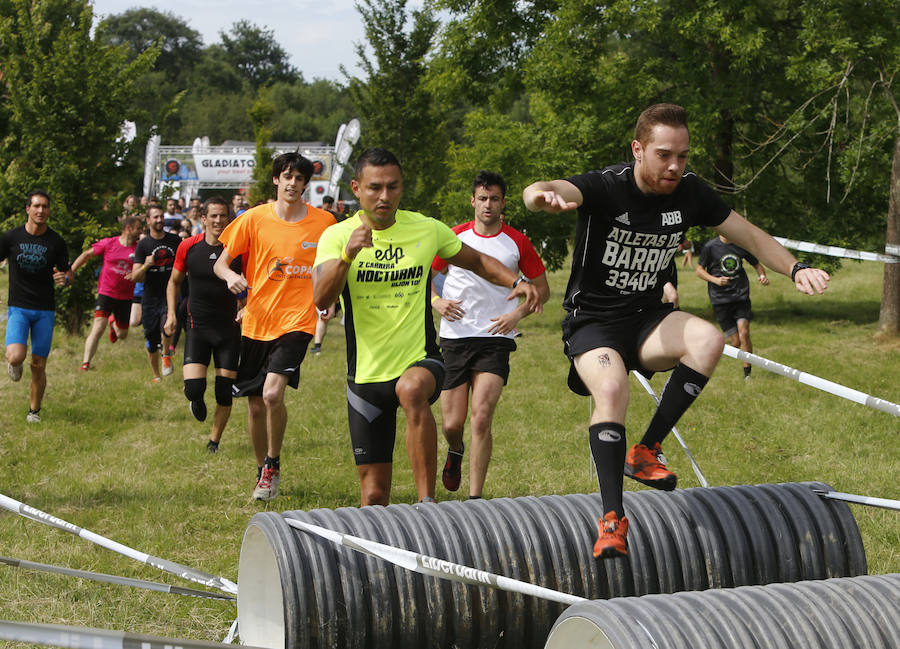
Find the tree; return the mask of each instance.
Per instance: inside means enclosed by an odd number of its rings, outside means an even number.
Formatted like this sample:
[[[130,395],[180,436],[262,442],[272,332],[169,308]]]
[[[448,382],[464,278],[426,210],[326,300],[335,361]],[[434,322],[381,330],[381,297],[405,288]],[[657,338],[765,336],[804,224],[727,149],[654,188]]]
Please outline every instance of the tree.
[[[134,172],[133,156],[141,156],[144,142],[138,139],[129,145],[119,139],[122,122],[130,117],[128,110],[135,93],[135,78],[150,70],[157,52],[153,47],[131,60],[125,48],[106,45],[91,37],[93,16],[91,5],[80,0],[8,0],[0,8],[0,49],[2,53],[4,93],[0,105],[7,128],[0,146],[0,214],[10,215],[0,227],[7,228],[20,221],[26,193],[37,186],[46,189],[52,197],[52,226],[63,235],[72,251],[80,251],[87,242],[114,229],[102,226],[105,198]],[[65,289],[58,307],[70,330],[78,329],[92,300],[93,281],[83,273],[72,288]]]
[[[162,73],[168,82],[184,82],[198,59],[203,45],[200,34],[188,26],[183,19],[170,13],[148,8],[133,8],[122,13],[106,17],[97,25],[96,38],[103,44],[127,47],[132,59],[150,49],[157,48],[159,53],[154,65],[153,69]]]
[[[268,84],[281,81],[303,81],[300,72],[290,64],[288,54],[274,39],[273,31],[261,28],[246,20],[242,20],[233,24],[229,33],[220,32],[225,60],[242,74],[255,89]]]
[[[271,139],[272,132],[270,127],[270,123],[275,112],[275,107],[272,103],[267,89],[263,88],[259,92],[257,98],[248,112],[248,116],[253,125],[255,138],[255,165],[253,171],[253,182],[249,191],[249,198],[251,205],[272,197],[273,187],[271,170],[272,164],[273,150],[267,146]]]
[[[390,0],[384,1],[362,0],[356,5],[365,26],[367,43],[356,43],[356,49],[360,64],[366,74],[366,79],[350,78],[349,93],[361,115],[363,139],[367,146],[380,146],[391,150],[399,157],[404,169],[404,203],[427,213],[434,208],[434,196],[444,180],[443,156],[447,145],[446,123],[439,106],[425,84],[427,56],[431,48],[439,24],[429,8],[411,11],[412,25],[407,31],[407,0]],[[372,59],[367,55],[366,44],[372,51]]]
[[[846,2],[837,0],[807,0],[803,5],[803,27],[799,37],[804,49],[791,61],[790,73],[805,83],[811,95],[808,125],[813,126],[824,123],[824,145],[820,149],[826,157],[826,196],[845,206],[855,185],[855,193],[861,196],[866,208],[863,218],[875,225],[886,221],[885,244],[900,246],[900,96],[894,84],[900,75],[900,24],[896,19],[898,7],[896,0],[879,0]],[[900,336],[900,263],[885,263],[878,335],[893,338]],[[845,189],[832,199],[832,181]],[[875,194],[871,183],[873,172],[881,179]],[[883,200],[872,200],[873,195],[887,198]],[[886,206],[886,219],[880,217]]]

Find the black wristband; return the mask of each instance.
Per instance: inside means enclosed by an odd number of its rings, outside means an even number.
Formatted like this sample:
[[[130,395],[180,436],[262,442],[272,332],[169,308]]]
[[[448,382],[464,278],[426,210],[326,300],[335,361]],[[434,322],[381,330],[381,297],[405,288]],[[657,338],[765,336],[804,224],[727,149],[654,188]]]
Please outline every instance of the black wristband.
[[[809,264],[802,262],[797,262],[793,267],[791,271],[791,280],[796,282],[795,277],[799,270],[811,268]]]

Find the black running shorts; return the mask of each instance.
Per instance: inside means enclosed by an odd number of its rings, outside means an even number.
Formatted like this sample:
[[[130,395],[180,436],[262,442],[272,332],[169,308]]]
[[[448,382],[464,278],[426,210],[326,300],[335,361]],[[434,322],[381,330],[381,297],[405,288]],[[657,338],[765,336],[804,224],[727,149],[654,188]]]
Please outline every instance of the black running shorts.
[[[509,338],[497,336],[491,337],[441,338],[441,348],[443,353],[446,372],[443,389],[448,390],[470,382],[475,372],[487,372],[500,376],[506,386],[509,374],[509,354],[516,350],[516,343]]]
[[[117,299],[102,294],[98,294],[95,304],[95,310],[94,317],[106,319],[112,314],[119,329],[128,329],[130,321],[131,300],[125,299]]]
[[[241,338],[241,352],[238,373],[233,389],[235,397],[248,396],[262,396],[266,375],[272,373],[287,375],[289,386],[295,389],[299,386],[300,367],[313,336],[304,332],[290,332],[270,341],[260,341],[245,337]]]
[[[731,337],[737,333],[737,321],[742,320],[750,321],[752,317],[751,302],[749,299],[744,301],[713,305],[714,314],[718,322],[726,337]]]
[[[590,396],[589,392],[574,368],[574,357],[597,348],[606,347],[613,349],[621,356],[628,370],[636,370],[649,378],[654,373],[640,365],[638,352],[641,346],[660,322],[674,311],[673,304],[661,303],[657,306],[639,308],[632,314],[615,319],[602,320],[592,315],[586,315],[582,312],[569,312],[562,324],[563,334],[564,350],[570,361],[568,385],[572,391],[583,396]]]
[[[396,433],[397,409],[400,405],[395,391],[399,378],[388,381],[375,383],[357,384],[348,380],[347,394],[348,404],[348,422],[355,461],[358,466],[376,463],[391,463]],[[444,366],[439,358],[426,358],[412,365],[427,369],[434,375],[436,387],[429,401],[432,405],[438,398],[444,381]]]
[[[152,352],[160,348],[162,340],[162,330],[167,317],[167,306],[165,302],[149,302],[145,301],[142,305],[142,323],[144,332],[144,336],[149,345],[148,349]],[[166,349],[165,353],[169,353]]]

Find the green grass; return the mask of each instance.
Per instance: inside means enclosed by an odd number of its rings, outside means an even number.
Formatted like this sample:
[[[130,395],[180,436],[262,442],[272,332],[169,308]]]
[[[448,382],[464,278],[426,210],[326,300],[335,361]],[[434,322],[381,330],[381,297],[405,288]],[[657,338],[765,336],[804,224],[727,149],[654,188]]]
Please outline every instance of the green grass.
[[[246,432],[246,403],[238,399],[218,456],[205,453],[208,427],[191,419],[178,373],[152,386],[139,331],[114,346],[103,339],[91,373],[78,373],[83,339],[58,333],[48,365],[49,383],[40,425],[26,425],[28,368],[21,384],[0,379],[0,492],[138,550],[235,580],[242,533],[253,514],[267,507],[250,500],[256,468]],[[821,480],[841,491],[899,499],[897,437],[900,419],[755,368],[751,382],[744,383],[739,362],[725,357],[706,390],[678,426],[711,485]],[[561,299],[568,273],[551,275],[552,296],[545,313],[525,320],[510,379],[496,414],[494,452],[485,495],[490,497],[595,491],[587,444],[588,401],[565,388],[566,364],[560,339]],[[849,263],[834,279],[826,296],[810,298],[795,292],[787,279],[777,276],[769,288],[753,287],[755,319],[751,328],[756,354],[896,403],[900,400],[900,343],[875,343],[882,265]],[[128,589],[0,566],[0,619],[80,625],[209,640],[221,639],[236,614],[231,604]],[[279,499],[267,506],[275,511],[357,505],[358,485],[346,425],[343,328],[333,323],[321,355],[304,361],[300,390],[288,392],[289,419]],[[0,555],[181,585],[186,583],[69,535],[3,511],[0,515]],[[871,573],[900,572],[900,512],[852,506],[864,538]],[[415,492],[403,444],[401,415],[395,457],[393,502],[414,502]],[[711,320],[704,284],[688,271],[680,276],[682,308]],[[631,441],[640,436],[653,411],[651,399],[634,380],[627,425]],[[670,463],[685,487],[698,485],[687,460],[672,438],[665,445]],[[438,483],[438,499],[460,498],[467,490],[465,481],[459,493],[447,494]],[[666,377],[657,375],[652,382],[658,393]],[[6,273],[1,273],[0,295],[6,296]],[[626,489],[643,488],[628,480]]]

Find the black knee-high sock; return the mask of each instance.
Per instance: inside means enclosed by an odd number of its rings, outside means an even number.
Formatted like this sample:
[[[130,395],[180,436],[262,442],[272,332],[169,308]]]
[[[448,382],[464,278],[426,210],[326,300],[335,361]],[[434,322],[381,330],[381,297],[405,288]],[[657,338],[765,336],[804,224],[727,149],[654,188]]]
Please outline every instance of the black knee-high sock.
[[[656,442],[661,443],[671,429],[694,401],[708,381],[707,377],[683,364],[679,364],[672,373],[661,394],[659,405],[641,441],[647,447],[652,448]]]
[[[610,422],[592,424],[589,428],[589,436],[591,452],[597,472],[604,513],[615,511],[620,518],[624,515],[622,500],[622,487],[626,444],[625,427],[621,424]]]

